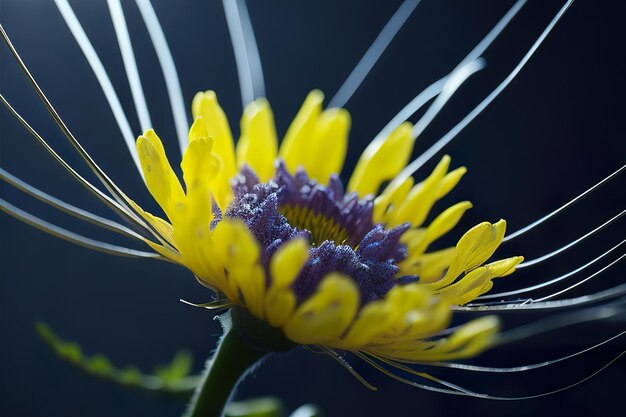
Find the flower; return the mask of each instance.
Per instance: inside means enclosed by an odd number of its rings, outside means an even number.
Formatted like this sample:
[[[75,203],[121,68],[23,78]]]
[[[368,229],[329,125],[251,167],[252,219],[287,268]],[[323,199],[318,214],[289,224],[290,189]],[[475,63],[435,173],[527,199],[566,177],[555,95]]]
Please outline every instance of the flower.
[[[454,187],[465,169],[448,170],[450,162],[447,156],[420,186],[413,187],[408,161],[413,141],[428,123],[455,89],[446,88],[467,62],[477,64],[480,47],[490,43],[524,4],[519,0],[485,39],[445,78],[423,92],[436,90],[422,105],[434,99],[418,127],[404,124],[388,135],[381,135],[367,148],[345,191],[337,176],[343,163],[350,118],[344,110],[322,110],[320,92],[311,93],[279,150],[269,105],[258,95],[259,85],[245,86],[245,67],[238,61],[255,54],[248,49],[254,41],[251,28],[240,27],[243,42],[236,46],[237,28],[228,21],[236,52],[243,101],[250,104],[244,113],[241,136],[235,152],[226,119],[212,92],[200,93],[192,105],[196,117],[183,163],[184,185],[179,182],[166,157],[160,140],[153,131],[147,131],[138,142],[148,186],[166,214],[166,221],[148,213],[126,196],[89,157],[31,78],[34,87],[62,129],[111,194],[105,195],[66,164],[66,169],[110,207],[151,238],[60,202],[19,182],[2,170],[2,179],[64,211],[130,237],[143,239],[164,257],[192,269],[200,281],[219,295],[207,308],[231,306],[236,329],[245,334],[245,343],[265,351],[291,348],[294,344],[317,345],[331,355],[335,349],[348,350],[375,366],[379,362],[447,386],[455,393],[474,394],[399,364],[469,357],[492,345],[498,322],[492,316],[447,329],[452,310],[552,308],[555,304],[511,299],[496,304],[480,301],[471,306],[460,307],[491,289],[491,279],[511,273],[522,258],[512,258],[483,265],[497,248],[504,235],[505,222],[479,224],[464,235],[455,248],[427,253],[430,243],[453,227],[470,203],[464,202],[450,207],[426,227],[421,227],[434,201]],[[66,1],[55,1],[97,76],[124,134],[123,111],[115,103],[115,91],[102,80],[103,68]],[[0,208],[27,222],[73,242],[118,255],[162,258],[158,255],[86,239],[40,221],[1,200]],[[109,4],[141,124],[145,125],[147,108],[142,114],[139,79],[132,72],[132,48],[124,36],[124,17],[117,1]],[[508,77],[443,138],[453,138],[509,84],[570,5],[568,1]],[[164,39],[158,40],[159,23],[144,16],[151,3],[137,0],[165,74],[177,126],[183,119],[183,138],[188,125],[185,110],[176,114],[172,83],[173,63],[162,57],[168,46]],[[247,20],[244,2],[224,2],[227,15],[234,13],[240,25]],[[540,285],[489,295],[485,299],[524,294],[552,283],[546,280]],[[3,103],[63,165],[63,161],[1,96]],[[620,296],[621,287],[615,287],[604,293],[587,296],[596,301]],[[248,66],[252,85],[262,78],[259,62]],[[569,206],[571,202],[513,235],[519,235]],[[609,306],[597,318],[613,317],[622,309]],[[562,306],[576,306],[589,302],[583,299],[560,300]],[[228,332],[218,350],[234,343]],[[435,363],[439,366],[465,368],[459,363]],[[496,372],[514,372],[508,368],[487,368]],[[580,284],[585,280],[544,299],[551,298]],[[541,322],[530,333],[542,332]],[[539,367],[546,364],[517,367],[516,369]],[[609,251],[579,269],[593,264]],[[209,379],[222,383],[218,375]],[[389,39],[387,25],[382,33]],[[573,321],[588,320],[579,315]],[[377,197],[382,185],[391,180]]]
[[[182,158],[183,186],[169,163],[160,138],[150,129],[137,139],[137,149],[148,189],[166,215],[166,220],[143,211],[135,202],[130,203],[154,229],[162,242],[147,242],[163,256],[190,269],[202,284],[272,327],[280,328],[290,342],[366,353],[398,361],[436,361],[473,356],[488,346],[499,325],[496,316],[482,317],[462,325],[448,337],[439,336],[451,321],[451,306],[465,304],[491,289],[492,279],[512,273],[523,257],[513,257],[484,265],[504,238],[505,222],[479,224],[466,233],[455,247],[427,252],[429,245],[454,227],[471,204],[465,201],[452,206],[424,225],[436,201],[450,192],[465,173],[465,167],[449,171],[450,158],[445,156],[426,180],[414,186],[412,176],[397,186],[392,182],[379,193],[382,183],[391,180],[405,168],[413,149],[412,125],[405,121],[375,148],[362,154],[345,191],[340,176],[347,150],[350,115],[345,109],[322,109],[323,93],[311,91],[291,124],[279,148],[271,109],[266,99],[258,99],[246,107],[241,120],[241,136],[235,148],[229,125],[213,91],[197,93],[191,105],[195,121],[189,131],[189,143]]]

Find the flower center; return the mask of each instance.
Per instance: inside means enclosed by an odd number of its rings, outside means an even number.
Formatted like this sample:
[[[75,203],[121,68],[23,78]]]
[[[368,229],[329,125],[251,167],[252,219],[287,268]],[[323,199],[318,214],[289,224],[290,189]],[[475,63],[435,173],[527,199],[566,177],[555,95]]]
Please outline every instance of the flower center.
[[[325,275],[332,272],[338,272],[351,277],[359,286],[362,304],[380,299],[396,284],[397,263],[406,258],[406,246],[400,243],[400,237],[409,228],[408,224],[387,230],[381,225],[374,225],[372,221],[373,203],[370,199],[359,199],[355,193],[344,194],[343,186],[337,176],[332,176],[327,187],[310,179],[304,170],[299,170],[292,176],[281,162],[273,179],[262,185],[251,170],[244,167],[233,184],[235,198],[226,211],[226,217],[242,219],[263,248],[261,261],[267,269],[272,254],[285,242],[297,236],[305,236],[313,244],[308,259],[294,282],[293,287],[300,301],[305,299],[313,293]]]
[[[326,241],[332,241],[338,244],[345,244],[348,239],[348,233],[345,228],[335,222],[332,218],[326,217],[324,213],[317,212],[308,207],[296,205],[286,205],[279,208],[280,213],[286,217],[289,223],[298,229],[309,231],[312,246],[317,246]]]

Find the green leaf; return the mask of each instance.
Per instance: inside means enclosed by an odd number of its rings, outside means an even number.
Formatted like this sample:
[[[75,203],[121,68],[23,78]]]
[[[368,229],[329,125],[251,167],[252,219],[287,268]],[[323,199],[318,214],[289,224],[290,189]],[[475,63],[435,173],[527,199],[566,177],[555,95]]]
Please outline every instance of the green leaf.
[[[129,387],[169,394],[191,393],[199,383],[200,376],[189,376],[192,366],[192,357],[187,351],[179,351],[168,365],[160,365],[154,375],[144,374],[137,368],[132,366],[124,368],[117,368],[105,355],[99,354],[91,356],[85,355],[77,343],[64,340],[56,335],[49,326],[39,321],[35,326],[36,331],[57,356],[86,373],[99,378]]]
[[[271,397],[260,398],[251,400],[232,402],[226,407],[226,417],[280,417],[283,413],[283,405],[279,399]]]
[[[177,352],[170,364],[160,366],[155,369],[155,375],[159,377],[166,382],[175,382],[189,375],[192,368],[192,355],[187,351],[182,350]]]

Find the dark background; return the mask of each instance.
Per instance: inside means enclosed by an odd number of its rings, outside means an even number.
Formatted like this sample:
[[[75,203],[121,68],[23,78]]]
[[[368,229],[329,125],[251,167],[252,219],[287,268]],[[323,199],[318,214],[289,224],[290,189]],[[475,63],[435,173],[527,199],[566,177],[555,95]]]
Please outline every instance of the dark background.
[[[210,296],[185,269],[157,262],[114,258],[65,243],[2,215],[0,271],[0,416],[178,416],[183,411],[183,402],[126,389],[89,377],[59,361],[38,338],[32,327],[36,320],[46,320],[61,336],[79,341],[88,354],[104,352],[118,365],[134,364],[145,370],[165,362],[182,346],[194,352],[196,370],[214,346],[220,330],[208,312],[182,305],[180,298],[203,302]],[[470,170],[448,203],[470,198],[476,205],[447,243],[453,243],[464,229],[482,220],[506,218],[514,231],[562,204],[625,163],[624,125],[624,6],[619,2],[576,2],[538,52],[504,93],[446,148],[456,166],[467,165]],[[501,402],[446,396],[403,385],[350,358],[358,370],[380,390],[376,394],[366,390],[331,359],[300,350],[270,360],[242,384],[237,398],[271,395],[282,397],[290,409],[309,401],[320,405],[328,416],[551,415],[623,416],[623,383],[626,373],[623,359],[589,381],[563,393],[527,401]],[[320,87],[330,99],[401,1],[312,1],[252,0],[249,7],[262,58],[268,94],[280,132],[284,132],[307,91]],[[354,118],[345,179],[365,145],[396,112],[422,89],[451,70],[512,5],[513,1],[423,1],[347,106]],[[99,163],[136,201],[152,204],[132,164],[106,102],[88,65],[51,0],[0,0],[0,19],[30,68],[69,126]],[[235,64],[220,1],[153,1],[179,70],[186,103],[197,90],[215,89],[236,133],[241,111]],[[511,26],[485,55],[489,66],[465,85],[418,142],[416,156],[449,129],[507,75],[562,4],[555,1],[530,1]],[[1,166],[53,195],[100,214],[110,214],[69,178],[4,109],[0,112]],[[438,375],[481,392],[503,395],[530,395],[564,387],[590,374],[624,350],[623,338],[569,362],[527,373],[498,375],[433,371]],[[565,214],[500,249],[500,256],[522,254],[531,259],[573,240],[625,208],[623,175]],[[552,359],[588,347],[624,329],[623,321],[570,327],[487,353],[476,360],[482,364],[508,366]],[[155,55],[134,2],[123,2],[155,128],[168,143],[174,164],[178,154],[165,88]],[[137,135],[140,131],[105,1],[71,1],[106,67]],[[81,172],[88,172],[53,124],[3,45],[0,49],[2,94]],[[499,282],[496,290],[540,282],[576,268],[625,238],[623,220],[570,252]],[[122,243],[119,239],[64,217],[2,184],[2,197],[56,223],[91,236]],[[569,293],[572,297],[623,283],[625,267],[623,262]],[[516,313],[503,316],[508,327],[540,319],[547,314]]]

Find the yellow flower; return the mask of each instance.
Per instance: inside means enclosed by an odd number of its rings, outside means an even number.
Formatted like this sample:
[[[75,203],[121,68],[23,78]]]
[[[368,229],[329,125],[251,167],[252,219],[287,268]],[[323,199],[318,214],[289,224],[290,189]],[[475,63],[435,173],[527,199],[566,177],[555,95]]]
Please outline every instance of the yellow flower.
[[[577,306],[622,295],[623,285],[604,292],[557,302],[545,301],[587,280],[539,300],[507,300],[495,305],[481,300],[528,293],[572,274],[517,290],[483,296],[479,302],[463,307],[492,289],[492,280],[512,273],[524,258],[518,257],[489,261],[505,236],[506,222],[480,223],[462,235],[455,247],[431,250],[432,244],[452,230],[472,203],[461,201],[444,210],[434,210],[436,202],[452,191],[466,171],[464,167],[450,169],[451,159],[445,155],[427,178],[415,185],[413,174],[448,143],[494,100],[514,79],[572,3],[568,0],[507,77],[452,129],[410,164],[414,142],[465,80],[484,65],[480,57],[526,2],[519,0],[500,21],[450,73],[415,97],[365,149],[345,187],[340,178],[346,158],[351,118],[346,110],[339,108],[324,109],[322,92],[311,91],[279,144],[271,108],[264,96],[263,74],[245,2],[223,1],[236,59],[244,109],[238,141],[234,140],[225,114],[212,91],[198,93],[191,104],[194,121],[185,140],[188,121],[173,60],[150,1],[136,1],[162,68],[182,151],[182,183],[168,159],[161,138],[150,128],[150,118],[120,2],[108,2],[143,134],[138,138],[134,152],[132,130],[102,63],[67,0],[54,1],[96,75],[132,155],[143,172],[146,185],[165,215],[148,213],[124,193],[93,160],[63,122],[22,61],[1,25],[0,32],[5,42],[58,126],[108,191],[104,193],[77,172],[0,96],[2,103],[78,182],[137,229],[132,229],[67,204],[36,189],[0,168],[0,178],[33,196],[76,217],[147,243],[155,252],[145,252],[84,237],[48,223],[0,199],[0,209],[42,230],[87,247],[117,255],[165,259],[187,267],[216,297],[202,306],[213,309],[232,307],[220,320],[232,319],[207,370],[190,415],[219,415],[241,376],[269,351],[287,350],[297,345],[315,346],[342,362],[335,350],[346,350],[400,381],[422,386],[389,371],[390,367],[448,387],[438,391],[482,396],[403,365],[424,363],[492,372],[513,372],[547,365],[563,359],[514,368],[473,367],[444,361],[471,357],[494,345],[545,331],[541,321],[528,332],[511,332],[496,340],[499,324],[496,316],[487,316],[450,328],[452,312]],[[405,21],[418,2],[407,8],[404,3],[377,39],[331,101],[344,106],[400,26],[396,16]],[[605,310],[589,309],[572,321],[596,320],[623,313],[623,305]],[[512,235],[518,236],[539,225],[626,168],[622,168],[575,199]],[[527,267],[554,256],[622,216],[623,212],[600,227],[564,247],[520,266]],[[404,121],[432,100],[416,127]],[[566,326],[572,316],[552,327]],[[594,263],[609,251],[577,270]]]
[[[373,356],[406,362],[438,361],[472,356],[487,348],[498,328],[498,318],[491,316],[468,322],[446,337],[437,337],[450,323],[452,306],[468,303],[491,288],[491,279],[512,273],[523,258],[515,257],[485,264],[505,237],[505,221],[479,224],[467,232],[455,247],[428,252],[429,245],[452,229],[471,204],[463,201],[443,211],[429,223],[425,222],[437,201],[452,190],[466,171],[464,167],[449,171],[450,158],[446,155],[423,182],[414,185],[411,177],[397,186],[392,182],[379,193],[382,184],[395,178],[405,167],[414,148],[410,122],[402,124],[374,149],[362,154],[345,192],[339,179],[348,146],[350,116],[345,109],[322,109],[323,95],[318,91],[310,92],[279,146],[271,108],[264,98],[247,105],[241,120],[242,134],[235,148],[229,125],[213,91],[197,93],[191,106],[195,120],[189,131],[189,143],[181,161],[183,185],[169,163],[159,136],[150,129],[137,139],[137,148],[147,187],[167,217],[163,219],[142,210],[135,202],[130,203],[159,234],[161,242],[148,242],[158,253],[190,269],[199,281],[233,304],[281,331],[293,343],[368,353]]]

